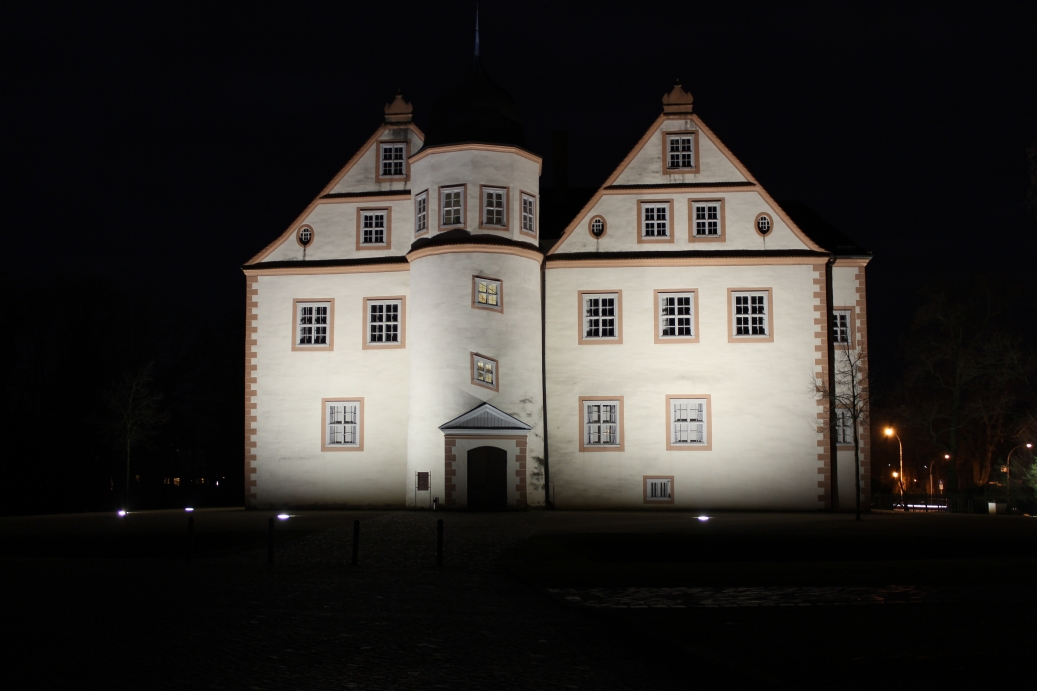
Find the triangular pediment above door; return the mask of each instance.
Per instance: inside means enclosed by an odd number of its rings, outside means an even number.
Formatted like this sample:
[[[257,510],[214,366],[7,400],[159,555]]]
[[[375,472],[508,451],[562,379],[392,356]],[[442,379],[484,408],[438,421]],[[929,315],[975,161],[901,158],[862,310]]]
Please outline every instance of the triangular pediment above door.
[[[504,434],[513,435],[518,434],[525,435],[531,430],[531,426],[487,403],[484,403],[440,426],[440,430],[448,434]]]

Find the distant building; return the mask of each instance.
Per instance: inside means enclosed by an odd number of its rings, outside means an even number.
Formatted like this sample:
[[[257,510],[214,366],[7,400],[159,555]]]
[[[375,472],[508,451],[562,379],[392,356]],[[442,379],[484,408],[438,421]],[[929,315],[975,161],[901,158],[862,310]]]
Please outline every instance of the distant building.
[[[564,228],[541,228],[540,157],[526,150],[518,110],[510,96],[487,77],[477,56],[472,73],[432,110],[427,135],[412,122],[412,107],[399,95],[385,110],[385,121],[289,228],[247,263],[246,422],[246,494],[248,506],[429,506],[434,496],[446,507],[501,508],[553,503],[560,508],[822,509],[831,504],[831,449],[838,444],[841,505],[853,504],[852,428],[840,417],[836,445],[828,438],[826,405],[809,388],[829,368],[830,346],[861,348],[866,342],[865,267],[871,255],[800,206],[777,204],[692,110],[692,96],[679,85],[663,97],[663,111],[617,168]],[[869,430],[864,427],[862,487],[869,486]]]

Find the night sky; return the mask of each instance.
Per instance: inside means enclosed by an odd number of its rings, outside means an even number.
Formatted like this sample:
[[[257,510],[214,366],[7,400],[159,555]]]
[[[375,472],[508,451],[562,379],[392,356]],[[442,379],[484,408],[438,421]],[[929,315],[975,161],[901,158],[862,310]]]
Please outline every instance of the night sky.
[[[875,253],[868,272],[873,361],[889,367],[916,288],[930,275],[963,276],[974,272],[1031,273],[1037,224],[1025,205],[1030,175],[1025,149],[1037,140],[1037,3],[908,6],[831,3],[823,9],[747,3],[631,3],[617,9],[604,3],[481,3],[483,60],[489,73],[512,94],[523,111],[529,148],[545,157],[543,188],[552,184],[551,132],[568,130],[570,185],[598,187],[661,112],[660,98],[678,78],[695,97],[695,110],[776,199],[799,199]],[[244,279],[238,267],[282,232],[382,122],[382,108],[401,88],[422,127],[437,95],[472,64],[474,2],[335,4],[156,5],[35,5],[7,17],[5,125],[7,275],[43,282],[57,275],[98,274],[134,291],[145,291],[215,315],[244,305]]]

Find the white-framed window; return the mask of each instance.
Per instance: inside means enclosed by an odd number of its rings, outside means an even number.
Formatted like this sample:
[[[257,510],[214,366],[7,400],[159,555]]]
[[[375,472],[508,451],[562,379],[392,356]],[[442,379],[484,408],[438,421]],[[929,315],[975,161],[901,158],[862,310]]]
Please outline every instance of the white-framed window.
[[[499,384],[497,379],[498,373],[498,362],[494,359],[475,353],[471,353],[471,365],[472,383],[481,386],[497,391],[499,390]]]
[[[331,306],[331,302],[296,302],[296,345],[307,347],[327,347],[330,342],[330,334],[329,330]]]
[[[694,230],[694,236],[701,238],[715,238],[721,236],[721,201],[699,201],[693,202]]]
[[[756,232],[760,235],[765,237],[773,228],[773,221],[769,214],[765,213],[759,213],[754,222]]]
[[[417,194],[415,198],[415,234],[421,234],[428,230],[427,220],[428,204],[428,191]]]
[[[502,281],[495,279],[473,276],[473,306],[480,308],[501,311],[503,308],[503,302]]]
[[[670,238],[670,203],[641,203],[641,235],[645,238]]]
[[[403,177],[406,173],[406,144],[403,142],[393,142],[380,144],[381,156],[381,177]]]
[[[465,187],[451,187],[441,189],[441,226],[455,226],[464,225],[464,205]]]
[[[482,226],[507,227],[506,216],[506,202],[507,190],[502,188],[483,187],[482,192],[483,211]]]
[[[671,447],[701,447],[709,445],[708,432],[708,400],[704,398],[685,398],[669,397],[670,412],[670,438],[669,443]]]
[[[733,322],[733,337],[768,337],[770,333],[769,291],[731,291]]]
[[[658,303],[657,308],[659,312],[658,325],[659,331],[658,336],[663,339],[672,338],[695,338],[695,317],[694,313],[695,301],[695,292],[658,293]]]
[[[536,232],[536,202],[535,197],[526,193],[521,193],[521,232],[535,236]]]
[[[325,448],[359,448],[361,444],[361,406],[360,401],[325,401]]]
[[[386,210],[365,210],[360,212],[361,220],[361,245],[383,245],[387,244],[387,226],[386,222],[387,214]]]
[[[673,477],[646,477],[644,479],[644,503],[673,503]]]
[[[686,169],[694,170],[696,166],[695,143],[695,132],[689,132],[671,135],[667,135],[667,168],[671,170]]]
[[[583,339],[618,339],[618,303],[619,297],[617,293],[583,293],[582,297],[583,309]]]
[[[387,300],[367,300],[367,343],[373,345],[400,344],[401,337],[402,300],[395,299]]]
[[[832,334],[833,342],[838,345],[849,345],[851,341],[850,335],[851,329],[852,310],[833,310],[833,320]]]
[[[851,411],[843,408],[836,409],[836,440],[838,445],[853,445],[854,441],[853,436],[853,423]]]
[[[620,447],[619,400],[603,400],[601,401],[584,401],[584,446],[607,447]]]

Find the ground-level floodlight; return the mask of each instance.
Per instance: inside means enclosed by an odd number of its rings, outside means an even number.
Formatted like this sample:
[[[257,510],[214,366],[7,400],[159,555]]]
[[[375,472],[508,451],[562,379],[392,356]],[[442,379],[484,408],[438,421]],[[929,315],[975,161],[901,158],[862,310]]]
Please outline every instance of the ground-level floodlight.
[[[281,513],[283,514],[278,514],[277,517],[280,520],[286,520],[290,518],[291,517],[287,514]]]
[[[195,508],[191,507],[185,507],[185,512],[193,512]]]
[[[124,510],[120,510],[116,513],[119,517],[123,517],[127,515],[127,512]]]
[[[710,518],[710,517],[703,515],[701,516],[699,516],[698,519],[699,521],[704,522],[708,521]]]

